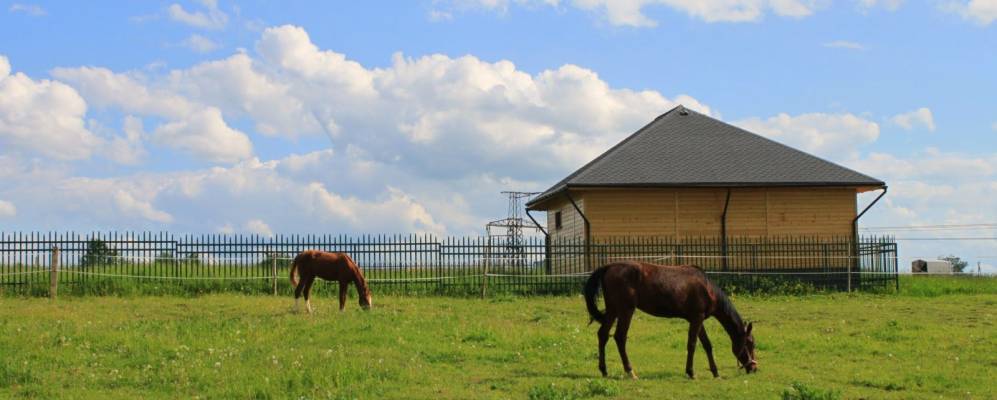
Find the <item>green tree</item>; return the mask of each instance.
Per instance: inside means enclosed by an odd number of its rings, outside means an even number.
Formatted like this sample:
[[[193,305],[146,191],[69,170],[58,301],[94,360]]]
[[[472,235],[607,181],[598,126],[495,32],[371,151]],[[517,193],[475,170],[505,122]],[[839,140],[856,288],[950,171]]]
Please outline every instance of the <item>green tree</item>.
[[[116,257],[118,254],[117,250],[110,247],[103,241],[99,239],[92,239],[87,242],[87,249],[81,260],[81,266],[88,267],[99,265],[106,265],[114,262]]]
[[[953,268],[953,272],[960,273],[964,272],[964,269],[968,266],[968,262],[960,259],[961,258],[953,255],[946,256],[939,256],[938,259],[940,260],[947,261],[951,264]]]

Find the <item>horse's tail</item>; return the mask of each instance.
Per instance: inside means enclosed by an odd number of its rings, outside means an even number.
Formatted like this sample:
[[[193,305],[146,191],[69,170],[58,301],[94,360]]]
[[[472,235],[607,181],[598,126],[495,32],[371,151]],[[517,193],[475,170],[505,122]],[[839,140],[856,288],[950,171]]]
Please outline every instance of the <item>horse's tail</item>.
[[[591,273],[584,287],[583,292],[585,299],[588,312],[590,316],[590,324],[594,321],[599,321],[601,324],[605,319],[606,315],[598,309],[596,302],[596,297],[609,265],[598,268]]]
[[[298,267],[298,260],[300,256],[295,257],[291,264],[289,275],[290,282],[292,287],[297,287],[298,283],[298,278],[297,280],[296,274]]]

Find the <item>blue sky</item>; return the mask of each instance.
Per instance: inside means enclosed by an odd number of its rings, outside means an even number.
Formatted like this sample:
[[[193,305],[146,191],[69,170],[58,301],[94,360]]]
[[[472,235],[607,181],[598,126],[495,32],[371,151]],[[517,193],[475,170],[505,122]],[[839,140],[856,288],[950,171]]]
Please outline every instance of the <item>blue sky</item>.
[[[887,181],[891,193],[863,219],[866,226],[997,223],[997,1],[623,0],[455,0],[451,1],[289,2],[170,1],[164,2],[0,2],[0,180],[0,230],[124,229],[199,232],[392,232],[479,233],[485,221],[502,217],[506,208],[499,190],[542,190],[678,102]],[[989,265],[997,263],[997,241],[900,243],[905,254],[930,256],[952,252]],[[990,228],[916,235],[997,236]]]

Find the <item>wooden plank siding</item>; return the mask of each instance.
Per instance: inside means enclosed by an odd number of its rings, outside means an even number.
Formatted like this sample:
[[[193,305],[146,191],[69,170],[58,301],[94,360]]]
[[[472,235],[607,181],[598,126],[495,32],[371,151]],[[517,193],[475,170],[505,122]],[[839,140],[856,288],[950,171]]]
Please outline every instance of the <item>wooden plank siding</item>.
[[[558,241],[566,239],[581,239],[585,237],[584,221],[581,216],[567,199],[561,199],[552,201],[547,212],[547,219],[548,231],[552,240]],[[580,209],[588,215],[585,206],[585,200],[576,196],[575,201]],[[561,211],[562,227],[559,229],[555,227],[555,214]]]
[[[827,254],[841,254],[841,249],[816,250],[812,247],[774,255],[770,252],[752,250],[752,243],[764,242],[767,237],[811,242],[824,240],[840,242],[851,235],[851,223],[856,214],[856,192],[854,188],[732,188],[726,227],[730,244],[728,268],[741,270],[759,268],[791,269],[804,268],[846,268],[850,260],[837,256],[828,258]],[[592,243],[611,243],[623,238],[670,238],[690,245],[689,251],[694,251],[697,238],[718,238],[721,233],[721,218],[727,191],[721,188],[675,188],[671,189],[594,189],[573,191],[576,201],[590,220]],[[563,199],[550,202],[547,218],[552,240],[559,243],[584,243],[584,221],[567,200]],[[720,260],[711,253],[681,260],[711,268],[720,267]],[[555,262],[555,271],[582,262],[577,256],[560,255],[564,259]],[[559,210],[562,214],[562,229],[554,228],[555,214]]]
[[[634,237],[661,236],[684,237],[712,237],[720,235],[726,188],[678,188],[674,189],[618,189],[580,190],[575,193],[576,200],[591,222],[592,237]],[[727,218],[727,231],[729,237],[785,237],[789,236],[832,237],[850,236],[851,222],[856,214],[855,190],[851,188],[733,188]],[[548,214],[548,225],[553,238],[584,237],[584,222],[567,200],[552,201]],[[553,228],[555,211],[562,212],[562,230]]]

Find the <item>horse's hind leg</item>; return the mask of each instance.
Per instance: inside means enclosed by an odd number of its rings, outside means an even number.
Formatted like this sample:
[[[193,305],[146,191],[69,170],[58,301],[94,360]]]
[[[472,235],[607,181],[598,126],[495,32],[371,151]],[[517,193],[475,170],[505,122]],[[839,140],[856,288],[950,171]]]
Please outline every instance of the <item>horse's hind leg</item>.
[[[695,379],[693,367],[693,360],[696,344],[697,337],[702,329],[703,319],[701,316],[690,320],[690,325],[688,334],[687,351],[687,355],[686,372],[690,379]]]
[[[610,314],[607,309],[605,321],[601,325],[597,333],[598,339],[599,369],[603,376],[607,376],[607,370],[605,358],[605,348],[609,338],[609,333],[616,319],[614,315]]]
[[[701,324],[699,335],[699,339],[708,357],[710,369],[712,373],[715,378],[719,377],[718,370],[714,358],[712,350],[712,345],[708,337],[704,326]]]
[[[298,283],[295,288],[294,295],[295,302],[294,309],[296,313],[299,309],[299,298],[301,297],[305,287],[305,281],[304,277],[298,277],[301,279]]]
[[[305,300],[306,308],[309,314],[313,314],[313,311],[310,300],[310,292],[312,287],[315,280],[315,276],[311,276],[306,278],[304,282],[304,296]]]
[[[631,307],[630,309],[626,309],[620,313],[619,318],[614,336],[624,368],[628,375],[633,379],[637,379],[637,376],[630,363],[626,350],[627,335],[634,311]]]

